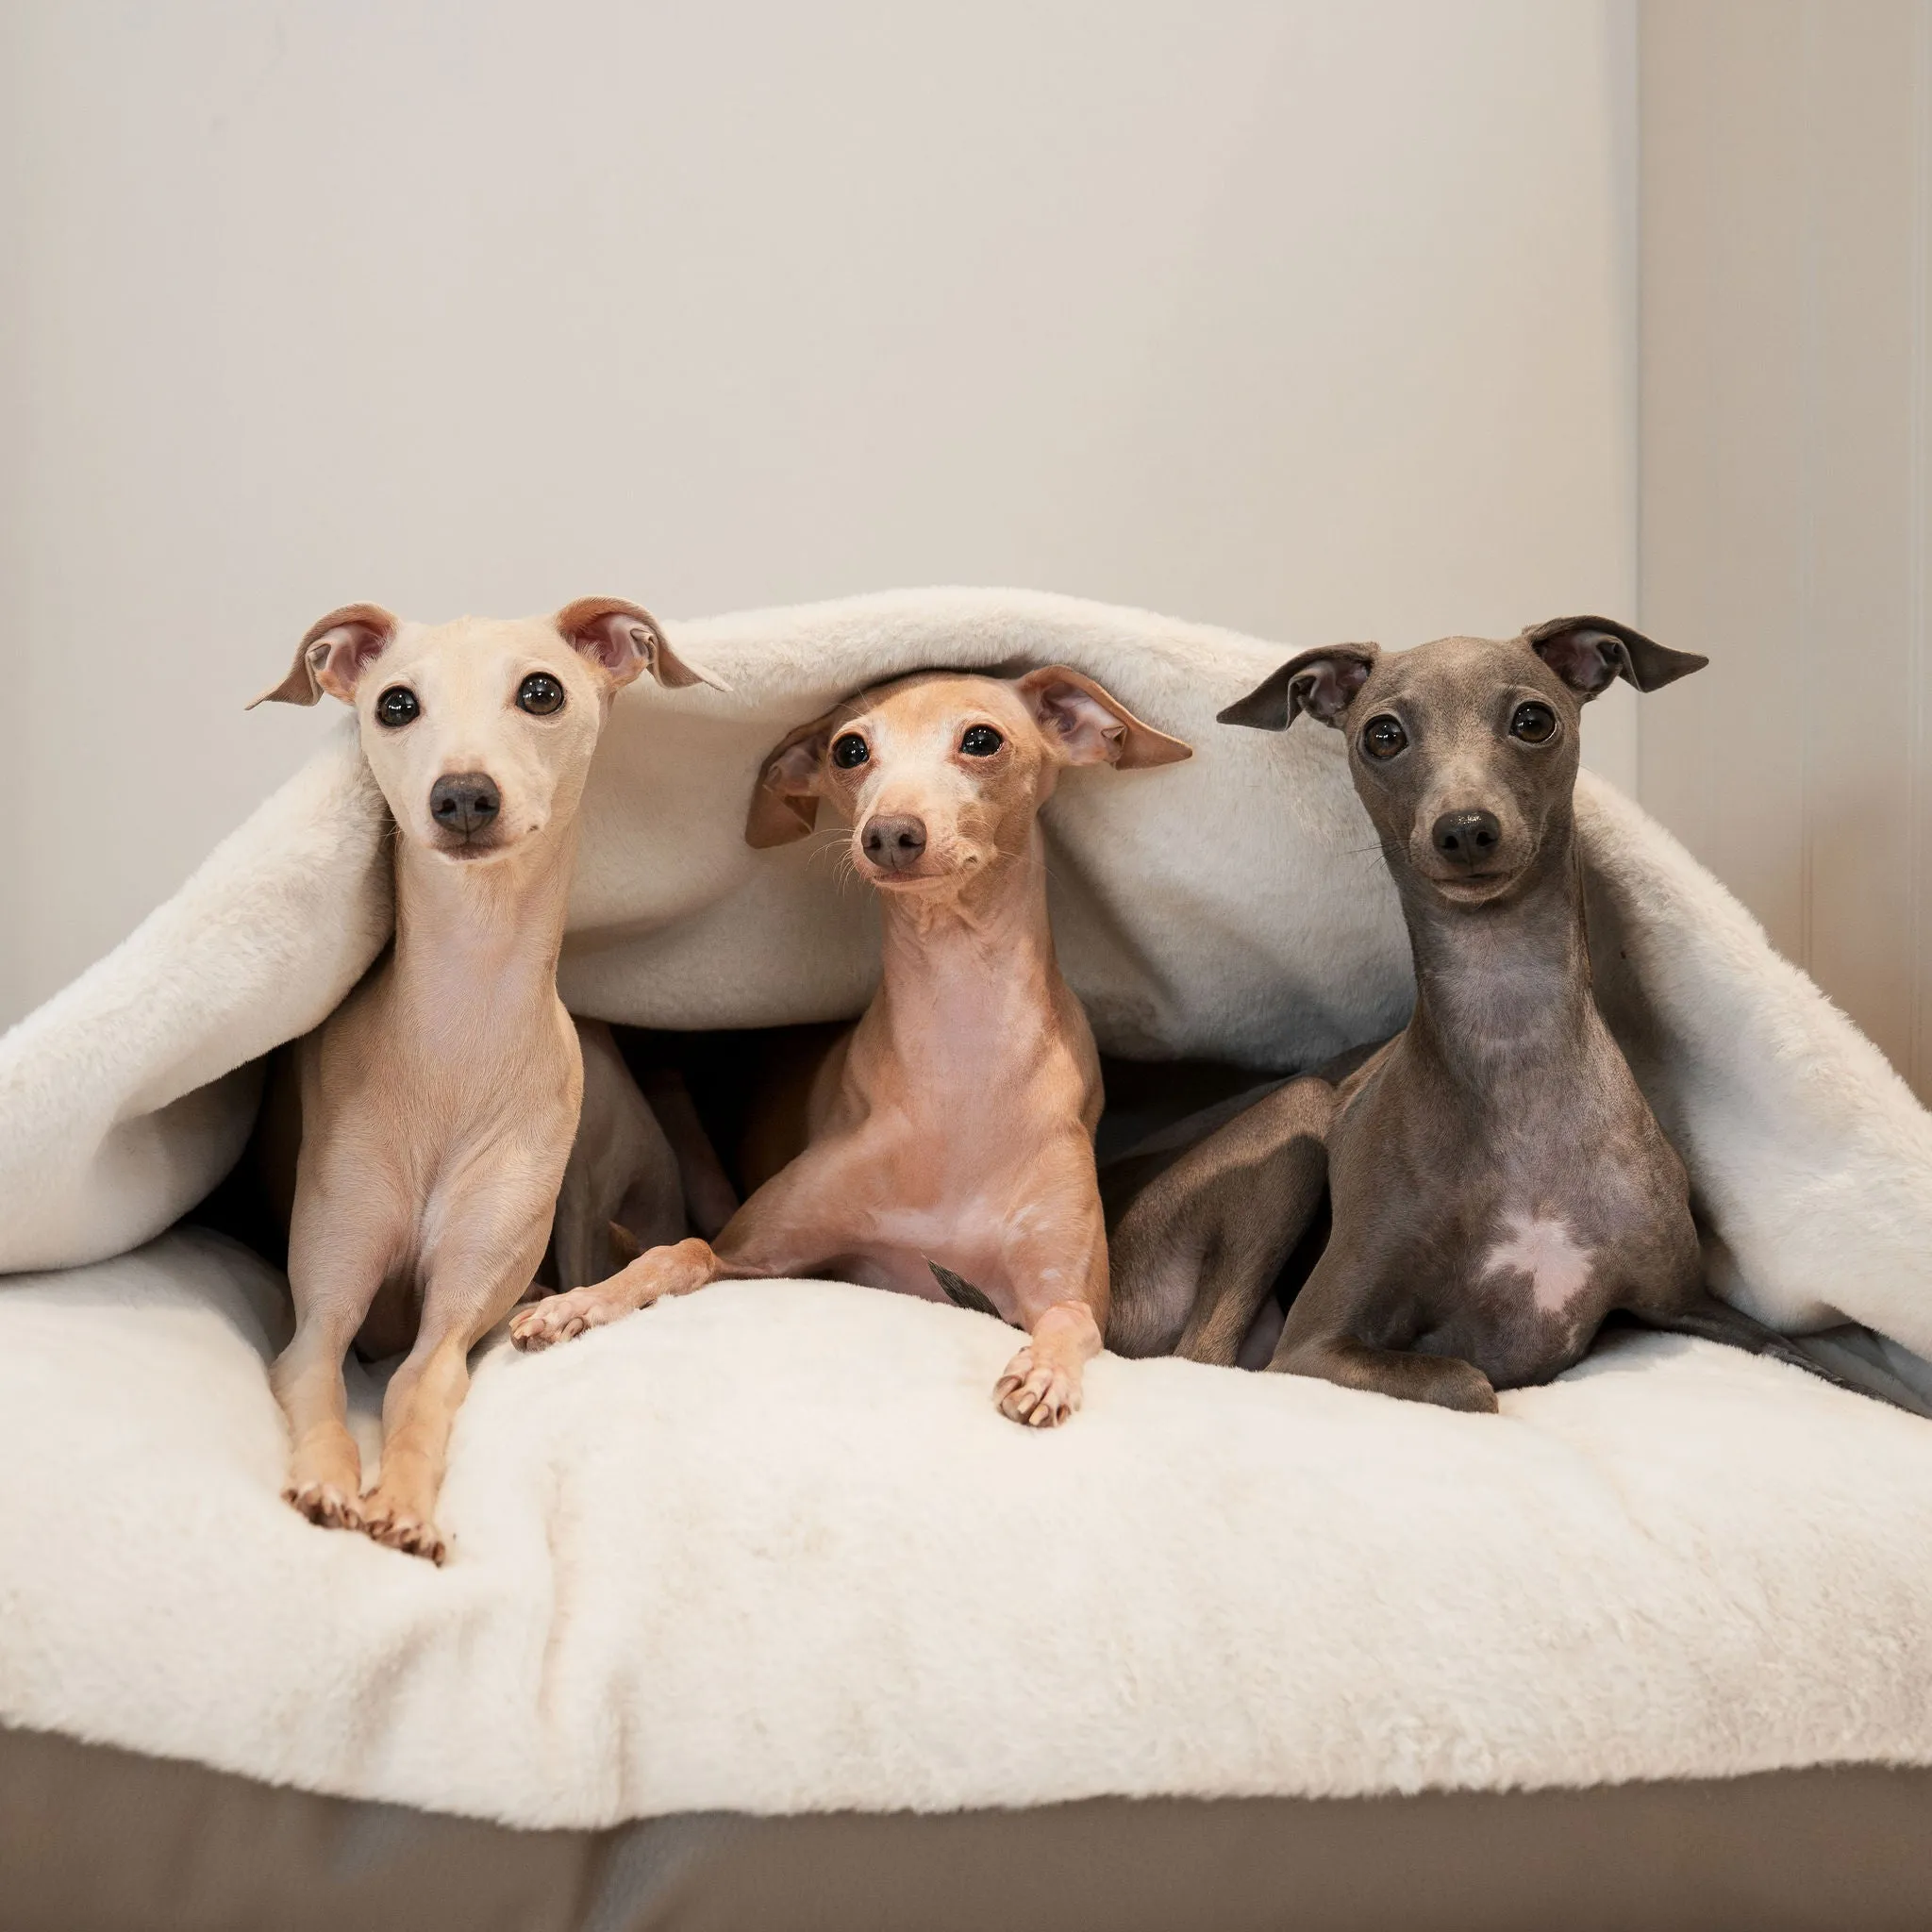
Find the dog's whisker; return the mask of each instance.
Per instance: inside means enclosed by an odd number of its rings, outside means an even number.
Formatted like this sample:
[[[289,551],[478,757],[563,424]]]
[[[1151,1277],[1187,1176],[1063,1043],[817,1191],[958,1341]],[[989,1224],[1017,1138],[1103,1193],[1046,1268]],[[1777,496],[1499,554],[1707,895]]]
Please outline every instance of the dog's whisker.
[[[1037,858],[1027,851],[1008,853],[1002,850],[1001,856],[1029,868],[1038,870],[1052,885],[1065,887],[1060,875],[1043,856]]]
[[[850,833],[842,826],[817,827],[809,836],[811,842],[806,860],[808,868],[826,860],[834,888],[842,894],[847,888],[859,882],[852,853]]]

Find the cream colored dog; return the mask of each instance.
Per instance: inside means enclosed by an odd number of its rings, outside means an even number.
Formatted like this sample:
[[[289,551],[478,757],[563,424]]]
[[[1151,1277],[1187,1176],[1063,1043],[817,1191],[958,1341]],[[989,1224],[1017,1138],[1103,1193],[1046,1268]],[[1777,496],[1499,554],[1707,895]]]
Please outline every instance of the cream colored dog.
[[[364,604],[331,612],[305,636],[288,677],[258,699],[313,705],[325,691],[357,709],[364,754],[395,820],[395,941],[332,1016],[297,1048],[302,1129],[289,1241],[296,1332],[271,1374],[293,1438],[287,1500],[317,1524],[361,1529],[388,1545],[441,1561],[445,1545],[433,1522],[453,1417],[468,1388],[468,1352],[519,1301],[542,1257],[584,1091],[580,1041],[554,985],[576,842],[575,813],[592,753],[615,692],[646,670],[666,687],[713,681],[679,661],[646,611],[616,599],[585,599],[548,618],[422,626]],[[358,1335],[371,1355],[409,1350],[387,1388],[379,1481],[363,1495],[358,1453],[346,1426],[342,1357]]]

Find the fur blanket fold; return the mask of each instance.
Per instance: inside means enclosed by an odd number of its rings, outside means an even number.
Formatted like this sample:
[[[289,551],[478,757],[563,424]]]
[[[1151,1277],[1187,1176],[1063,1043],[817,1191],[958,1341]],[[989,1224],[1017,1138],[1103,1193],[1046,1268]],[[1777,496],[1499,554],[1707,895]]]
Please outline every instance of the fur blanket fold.
[[[615,1022],[681,1028],[849,1017],[862,1007],[877,967],[872,908],[814,842],[771,853],[747,848],[741,830],[758,759],[789,728],[853,690],[916,668],[1067,661],[1198,749],[1191,764],[1149,773],[1073,773],[1045,813],[1057,945],[1104,1049],[1146,1059],[1198,1055],[1277,1070],[1308,1065],[1400,1024],[1410,994],[1407,947],[1393,894],[1331,733],[1255,734],[1216,725],[1213,714],[1286,655],[1254,639],[1075,600],[1010,591],[898,592],[673,626],[676,649],[724,675],[732,692],[633,688],[621,698],[593,766],[560,985],[573,1010]],[[346,725],[124,944],[0,1042],[0,1271],[73,1265],[119,1253],[165,1228],[212,1186],[239,1152],[255,1099],[248,1063],[324,1018],[387,938],[386,815]],[[1658,1113],[1687,1157],[1702,1209],[1723,1246],[1726,1291],[1774,1326],[1805,1330],[1849,1318],[1932,1356],[1932,1120],[1877,1052],[1766,940],[1754,920],[1638,808],[1586,774],[1577,808],[1602,999]]]
[[[544,1825],[715,1807],[762,1810],[1032,1804],[1103,1792],[1319,1794],[1697,1775],[1847,1760],[1932,1764],[1932,1429],[1772,1363],[1674,1338],[1619,1336],[1557,1385],[1506,1395],[1502,1418],[1453,1416],[1307,1382],[1103,1357],[1077,1422],[1047,1440],[1005,1424],[984,1399],[1006,1333],[985,1318],[833,1284],[725,1284],[539,1358],[486,1349],[453,1443],[445,1572],[303,1524],[277,1500],[282,1428],[261,1369],[287,1324],[286,1284],[254,1257],[206,1232],[163,1233],[233,1164],[254,1115],[261,1054],[319,1023],[380,951],[389,930],[386,815],[346,724],[120,948],[0,1041],[0,1718],[310,1787]],[[675,646],[733,689],[625,692],[596,756],[560,983],[586,1016],[665,1027],[766,1024],[855,1014],[877,971],[873,910],[815,841],[755,853],[741,836],[758,762],[788,729],[855,689],[918,667],[1068,662],[1197,751],[1183,767],[1072,774],[1045,812],[1057,944],[1105,1050],[1291,1069],[1395,1029],[1410,998],[1407,941],[1335,735],[1232,731],[1212,719],[1288,654],[1234,634],[1055,596],[934,590],[670,625]],[[1586,776],[1577,806],[1600,1000],[1690,1171],[1725,1293],[1788,1331],[1854,1321],[1932,1357],[1932,1121],[1881,1058],[1711,877],[1631,802]]]

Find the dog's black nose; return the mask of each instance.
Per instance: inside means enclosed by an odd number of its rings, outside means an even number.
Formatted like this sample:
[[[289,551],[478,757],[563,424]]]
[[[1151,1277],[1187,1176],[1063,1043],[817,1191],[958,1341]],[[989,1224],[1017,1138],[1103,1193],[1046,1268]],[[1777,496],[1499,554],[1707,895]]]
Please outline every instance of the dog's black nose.
[[[874,817],[863,827],[860,843],[867,858],[882,871],[906,871],[915,866],[926,847],[926,829],[922,820],[912,816]]]
[[[430,792],[430,810],[440,827],[467,836],[490,825],[501,808],[500,791],[491,778],[481,773],[445,774],[436,781]]]
[[[1494,854],[1500,842],[1501,827],[1494,814],[1481,808],[1444,813],[1434,823],[1431,841],[1437,852],[1457,868],[1474,871],[1487,862]]]

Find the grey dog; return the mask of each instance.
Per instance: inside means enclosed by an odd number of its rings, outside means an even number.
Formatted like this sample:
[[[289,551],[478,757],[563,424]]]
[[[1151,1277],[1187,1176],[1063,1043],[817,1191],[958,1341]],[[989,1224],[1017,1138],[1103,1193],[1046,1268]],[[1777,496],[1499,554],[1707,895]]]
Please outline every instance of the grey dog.
[[[1303,712],[1346,735],[1352,774],[1398,888],[1411,941],[1418,996],[1408,1027],[1352,1072],[1289,1082],[1232,1117],[1156,1174],[1122,1218],[1115,1238],[1116,1347],[1134,1354],[1167,1345],[1201,1358],[1231,1362],[1319,1201],[1324,1145],[1334,1231],[1280,1329],[1268,1367],[1464,1410],[1494,1410],[1497,1389],[1543,1382],[1582,1357],[1607,1317],[1619,1310],[1650,1326],[1724,1341],[1816,1369],[1780,1337],[1708,1293],[1684,1165],[1661,1131],[1598,1010],[1592,990],[1573,817],[1581,707],[1620,676],[1649,692],[1705,665],[1609,620],[1557,619],[1503,641],[1456,636],[1390,656],[1368,643],[1303,652],[1221,715],[1222,722],[1280,731]]]

